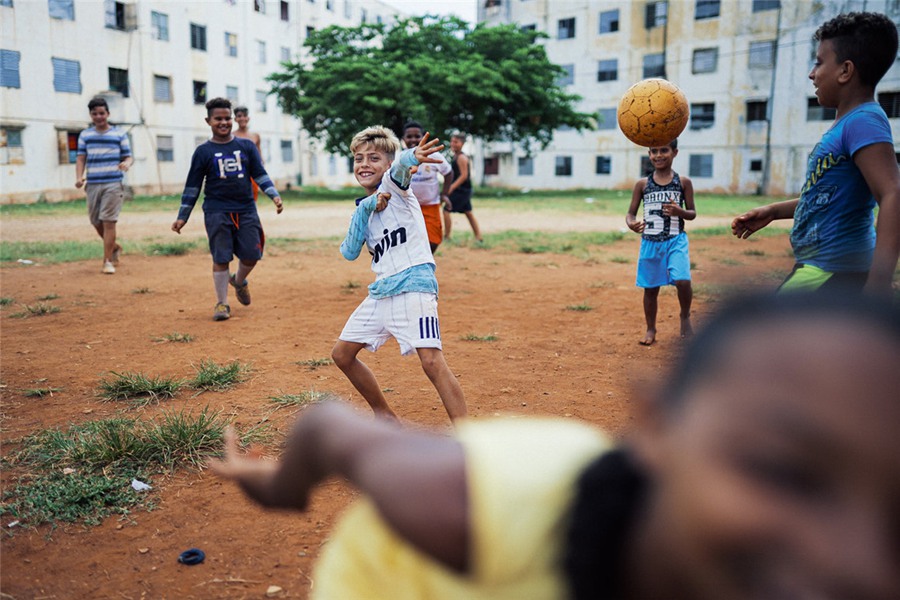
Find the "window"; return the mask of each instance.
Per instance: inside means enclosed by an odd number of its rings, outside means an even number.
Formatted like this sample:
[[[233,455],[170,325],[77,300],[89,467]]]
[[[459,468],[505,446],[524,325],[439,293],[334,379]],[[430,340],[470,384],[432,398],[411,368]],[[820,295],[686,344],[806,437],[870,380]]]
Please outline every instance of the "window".
[[[566,19],[562,19],[558,21],[558,39],[571,39],[575,37],[575,18],[568,18]]]
[[[333,12],[334,9],[333,4],[333,0],[326,0],[326,9]]]
[[[517,172],[519,176],[529,176],[533,175],[534,167],[533,157],[519,157],[517,163],[518,161],[518,168]]]
[[[616,32],[619,31],[619,9],[601,12],[599,16],[599,34]]]
[[[170,77],[154,75],[154,100],[158,102],[172,102],[171,79]]]
[[[574,64],[568,64],[564,65],[559,66],[566,72],[557,78],[556,83],[559,86],[566,86],[574,84],[574,74],[575,68]]]
[[[109,89],[119,93],[124,97],[129,97],[129,93],[128,70],[109,67],[108,69]]]
[[[483,161],[483,175],[499,175],[499,160],[498,156],[494,155],[495,156],[485,157]]]
[[[55,58],[51,58],[53,68],[54,76],[53,80],[54,90],[58,92],[64,92],[81,94],[82,90],[80,79],[80,61]]]
[[[267,112],[267,92],[263,91],[257,90],[255,94],[256,101],[257,105],[257,111],[261,113]]]
[[[289,21],[289,3],[284,0],[280,0],[280,17],[282,21]]]
[[[718,17],[720,14],[720,0],[696,0],[695,11],[695,20],[700,20]]]
[[[311,26],[306,26],[306,38],[308,38],[314,33],[315,29],[315,27]]]
[[[654,168],[648,156],[642,156],[640,160],[640,165],[639,176],[642,177],[648,175],[654,171]]]
[[[689,177],[706,177],[708,178],[713,176],[713,154],[702,154],[700,155],[690,155],[689,160]]]
[[[169,41],[168,15],[160,12],[152,11],[151,14],[151,27],[153,39],[164,41]]]
[[[65,20],[74,20],[74,0],[48,0],[49,4],[49,15],[51,18]]]
[[[80,131],[58,130],[58,156],[59,164],[63,165],[68,164],[75,164],[77,156],[77,148]]]
[[[555,161],[555,176],[572,176],[572,156],[556,156]]]
[[[611,162],[612,160],[610,156],[599,155],[596,156],[595,169],[595,173],[599,175],[606,175],[611,174]]]
[[[818,103],[818,99],[815,97],[808,97],[807,102],[807,121],[832,121],[836,116],[836,108],[824,108]]]
[[[693,54],[692,65],[692,74],[707,73],[712,73],[717,70],[718,48],[706,48],[702,49],[695,49]]]
[[[689,128],[692,130],[699,130],[713,127],[715,118],[715,105],[712,103],[699,103],[697,104],[691,104],[690,111],[690,123]]]
[[[0,0],[0,6],[14,7],[13,6],[13,0]]]
[[[667,10],[668,6],[666,1],[661,1],[657,2],[649,2],[645,8],[645,27],[648,29],[665,25],[667,21]]]
[[[257,60],[258,64],[266,64],[266,45],[265,41],[257,40]]]
[[[335,154],[330,154],[328,158],[328,170],[327,174],[330,176],[335,176],[337,173],[337,158]]]
[[[19,68],[20,59],[21,55],[19,51],[9,50],[4,49],[0,51],[0,87],[19,88],[21,87]]]
[[[775,41],[764,41],[762,42],[751,42],[749,49],[749,68],[770,68],[774,66],[775,46]]]
[[[749,166],[750,172],[761,172],[763,169],[763,163],[762,159],[751,159]]]
[[[367,13],[366,9],[361,9],[360,14],[361,23],[364,24],[367,22]]]
[[[653,54],[645,55],[643,61],[643,78],[661,77],[665,78],[665,69],[664,56],[663,52],[658,54]]]
[[[197,50],[206,51],[207,47],[206,40],[206,27],[198,24],[190,23],[190,47]]]
[[[156,139],[157,151],[157,160],[160,162],[174,162],[174,141],[173,136],[161,135],[157,135]]]
[[[207,83],[204,81],[193,80],[193,100],[194,104],[205,104],[207,100]]]
[[[313,153],[310,156],[309,161],[310,175],[314,177],[318,175],[318,162],[319,158],[317,154]],[[352,166],[350,171],[352,174]]]
[[[281,61],[284,62],[290,62],[291,58],[291,51],[289,47],[286,47],[282,46],[281,49]]]
[[[597,82],[610,81],[617,81],[618,63],[618,59],[607,59],[598,61]]]
[[[0,130],[0,164],[4,165],[15,164],[24,164],[24,151],[22,141],[22,128],[1,127]]]
[[[780,8],[780,0],[753,0],[752,7],[752,12],[759,12],[778,9]]]
[[[877,100],[889,119],[894,118],[900,118],[900,92],[886,92],[877,94]]]
[[[234,104],[237,104],[238,102],[239,95],[237,86],[228,85],[225,89],[225,97],[229,100]]]
[[[755,101],[746,101],[746,120],[749,124],[751,122],[766,121],[767,119],[767,100],[759,100]]]
[[[225,48],[225,52],[226,56],[237,57],[238,55],[238,45],[237,34],[229,32],[224,32]]]
[[[266,11],[265,0],[254,0],[254,11],[265,15]]]
[[[122,31],[130,31],[136,29],[136,5],[112,0],[105,0],[105,27]]]
[[[283,163],[288,164],[293,163],[294,159],[294,156],[292,140],[281,140],[280,147],[281,145],[281,158]]]
[[[598,111],[599,116],[597,124],[598,130],[614,130],[617,126],[617,108],[603,108]]]
[[[520,27],[520,31],[525,32],[532,31],[536,31],[537,29],[537,25],[533,23],[531,24],[524,25]]]

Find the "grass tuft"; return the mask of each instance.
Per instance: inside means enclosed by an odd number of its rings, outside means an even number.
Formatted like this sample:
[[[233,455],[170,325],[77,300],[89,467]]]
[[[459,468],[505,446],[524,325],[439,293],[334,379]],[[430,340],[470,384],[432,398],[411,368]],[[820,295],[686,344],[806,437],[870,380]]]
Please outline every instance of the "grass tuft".
[[[218,391],[227,389],[245,380],[250,370],[250,366],[242,363],[237,360],[221,365],[217,364],[209,359],[205,359],[196,369],[198,374],[188,384],[199,391]]]
[[[35,316],[43,316],[60,312],[61,310],[59,307],[41,302],[34,305],[24,305],[25,310],[11,315],[13,318],[26,318]]]
[[[41,297],[38,297],[37,300],[42,301],[49,301],[54,300],[60,298],[59,294],[54,293],[50,293]]]
[[[162,400],[174,397],[183,385],[183,381],[159,376],[155,377],[148,377],[140,373],[130,372],[120,373],[110,372],[114,376],[110,379],[101,380],[100,384],[101,396],[108,401],[118,401],[123,400],[128,401],[137,406],[144,406],[158,403]]]
[[[580,304],[574,305],[567,305],[566,310],[578,312],[585,312],[593,310],[593,307],[585,302]]]
[[[183,343],[187,343],[193,341],[194,337],[192,334],[175,332],[171,332],[161,337],[155,339],[154,341],[163,342]]]
[[[308,367],[310,370],[314,370],[320,367],[332,365],[334,361],[330,358],[315,358],[301,361],[297,361],[295,364]]]
[[[473,333],[468,333],[460,338],[464,341],[489,342],[497,341],[500,338],[495,334],[489,334],[481,336]]]
[[[152,290],[148,287],[139,287],[141,288],[136,288],[132,290],[131,289],[131,293],[136,294],[147,294],[152,293]]]
[[[270,397],[271,402],[281,407],[293,406],[302,407],[320,402],[332,396],[332,394],[312,389],[296,394],[283,394],[276,396]]]
[[[7,306],[12,304],[15,303],[15,299],[11,297],[0,297],[0,306]]]
[[[54,393],[62,392],[62,388],[56,387],[44,387],[40,388],[34,388],[22,390],[25,397],[38,397],[42,398],[46,395],[52,397]]]
[[[149,245],[148,251],[151,255],[162,256],[181,256],[187,254],[196,246],[196,242],[172,242],[168,243],[154,243]]]

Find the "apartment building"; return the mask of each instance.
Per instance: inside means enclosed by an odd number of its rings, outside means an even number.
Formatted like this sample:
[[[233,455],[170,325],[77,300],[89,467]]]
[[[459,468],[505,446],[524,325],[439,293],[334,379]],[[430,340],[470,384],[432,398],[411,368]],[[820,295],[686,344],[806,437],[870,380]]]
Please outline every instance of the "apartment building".
[[[578,110],[600,114],[595,132],[556,131],[551,146],[530,156],[510,144],[474,145],[478,158],[475,176],[487,184],[520,188],[606,188],[628,190],[649,168],[645,149],[633,145],[618,130],[616,120],[617,101],[632,83],[648,77],[664,77],[681,87],[691,104],[691,118],[680,139],[676,169],[692,178],[696,190],[704,192],[798,194],[804,178],[807,155],[834,118],[834,111],[819,107],[808,75],[815,53],[814,32],[821,23],[844,11],[881,11],[900,24],[900,0],[479,0],[478,19],[487,24],[511,23],[547,34],[543,41],[550,60],[567,71],[561,82],[569,92],[582,96]],[[896,62],[878,87],[877,99],[890,117],[896,148],[900,148],[900,65]]]
[[[368,22],[391,22],[398,11],[377,0],[0,0],[0,202],[56,201],[84,196],[75,186],[75,151],[79,132],[91,123],[86,105],[91,97],[102,94],[109,103],[112,122],[127,130],[136,160],[125,181],[138,194],[180,194],[194,148],[209,137],[204,102],[219,95],[250,108],[250,128],[262,136],[262,153],[268,172],[281,188],[300,183],[352,183],[346,160],[319,152],[301,130],[297,119],[280,111],[265,79],[282,61],[304,59],[302,44],[311,31],[335,24],[348,26]]]

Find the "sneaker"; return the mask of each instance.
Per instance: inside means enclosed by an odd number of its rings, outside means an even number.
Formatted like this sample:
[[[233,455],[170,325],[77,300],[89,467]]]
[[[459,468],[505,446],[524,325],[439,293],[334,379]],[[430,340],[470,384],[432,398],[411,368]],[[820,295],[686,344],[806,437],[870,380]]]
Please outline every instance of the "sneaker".
[[[105,274],[114,274],[116,271],[115,267],[112,262],[108,261],[105,261],[103,267],[102,272]]]
[[[232,274],[229,280],[230,284],[235,288],[238,301],[243,305],[248,305],[251,303],[251,299],[248,282],[245,280],[241,286],[236,283],[236,275]]]
[[[217,303],[214,310],[213,321],[221,321],[226,320],[230,318],[230,305],[222,303]]]
[[[118,265],[119,261],[120,254],[122,250],[122,246],[117,243],[111,257],[111,261],[114,265]]]

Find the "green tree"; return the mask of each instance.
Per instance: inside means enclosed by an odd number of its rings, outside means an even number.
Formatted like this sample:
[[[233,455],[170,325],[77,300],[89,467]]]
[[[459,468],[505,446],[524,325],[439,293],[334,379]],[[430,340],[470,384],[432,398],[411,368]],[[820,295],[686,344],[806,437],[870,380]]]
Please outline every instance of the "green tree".
[[[350,138],[364,127],[379,123],[400,132],[405,121],[415,118],[442,140],[455,129],[488,141],[512,141],[528,149],[535,143],[546,148],[555,129],[565,125],[579,130],[594,129],[595,114],[575,111],[579,96],[566,93],[556,82],[566,71],[548,60],[544,47],[535,41],[546,35],[508,25],[489,27],[479,24],[473,28],[457,17],[440,18],[429,16],[401,20],[391,27],[375,24],[350,28],[334,26],[311,33],[304,44],[311,59],[306,63],[282,62],[282,70],[267,77],[283,111],[299,117],[310,136],[323,142],[327,151],[347,155]]]

